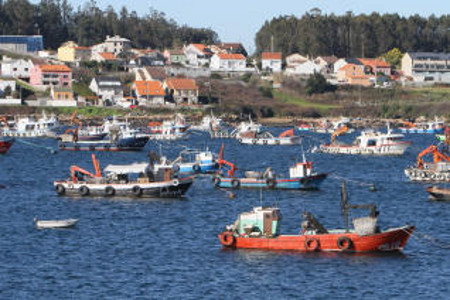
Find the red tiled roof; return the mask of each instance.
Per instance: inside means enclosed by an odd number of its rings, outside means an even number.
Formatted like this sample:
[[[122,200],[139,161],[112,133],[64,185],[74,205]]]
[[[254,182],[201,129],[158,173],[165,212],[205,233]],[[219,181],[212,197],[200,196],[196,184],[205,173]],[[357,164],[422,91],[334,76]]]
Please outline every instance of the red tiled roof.
[[[169,88],[169,89],[180,90],[197,90],[198,88],[197,84],[196,86],[196,81],[193,79],[173,78],[175,79],[170,79],[166,80],[166,83]]]
[[[41,70],[41,72],[71,72],[71,70],[68,66],[64,65],[40,65],[39,67]]]
[[[157,81],[136,81],[135,84],[135,90],[136,88],[138,94],[142,96],[164,96],[165,94],[163,87],[161,83]]]
[[[222,54],[217,54],[220,59],[231,60],[245,60],[245,57],[241,54],[232,54],[220,53]]]
[[[389,68],[391,68],[391,65],[388,63],[380,59],[368,58],[369,59],[363,58],[359,58],[358,60],[364,65],[368,65],[372,67]]]
[[[282,58],[282,53],[280,52],[263,52],[262,55],[262,59],[265,60],[281,60]]]
[[[211,51],[206,45],[202,44],[191,44],[200,51],[206,54],[210,54],[212,53]]]
[[[102,52],[98,54],[104,59],[107,60],[116,60],[116,56],[115,58],[114,53],[110,52]]]
[[[354,67],[358,67],[362,68],[363,67],[355,64],[348,63],[350,64],[347,64],[339,69],[338,71],[343,71],[354,68]]]

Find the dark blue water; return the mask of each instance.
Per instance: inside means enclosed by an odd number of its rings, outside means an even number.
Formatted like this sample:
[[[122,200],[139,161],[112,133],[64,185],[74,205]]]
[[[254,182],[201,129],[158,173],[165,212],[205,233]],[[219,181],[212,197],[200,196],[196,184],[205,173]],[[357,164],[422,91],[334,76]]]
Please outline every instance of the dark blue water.
[[[217,235],[226,224],[231,224],[240,212],[247,211],[260,202],[259,191],[239,191],[233,201],[227,198],[225,192],[214,189],[207,178],[198,179],[183,200],[75,199],[56,196],[51,185],[54,179],[67,177],[70,165],[75,163],[92,171],[90,153],[60,152],[54,155],[43,149],[17,142],[8,154],[0,157],[0,183],[7,187],[0,191],[0,299],[37,299],[172,298],[240,298],[257,299],[311,298],[424,299],[429,297],[440,299],[449,297],[450,252],[413,237],[402,254],[362,255],[319,253],[273,252],[249,250],[222,250]],[[348,185],[351,203],[376,203],[381,211],[379,223],[384,228],[413,223],[422,232],[450,243],[448,203],[430,202],[422,184],[409,183],[402,170],[414,161],[418,152],[434,141],[432,135],[409,135],[414,145],[404,157],[368,157],[310,154],[318,171],[326,171],[350,179]],[[339,179],[328,178],[318,192],[285,192],[275,191],[264,193],[264,204],[279,204],[283,214],[282,233],[298,234],[302,210],[311,211],[328,228],[342,228],[344,224],[340,214]],[[242,169],[262,169],[271,166],[280,173],[287,173],[289,165],[301,158],[301,147],[240,146],[235,140],[225,140],[225,157]],[[190,140],[163,144],[164,153],[172,158],[186,145],[211,148],[218,151],[221,141],[194,134]],[[67,230],[37,230],[32,222],[35,216],[42,219],[80,218],[77,227]],[[103,153],[98,156],[103,167],[110,163],[129,163],[146,159],[146,152],[136,153]],[[42,146],[57,146],[54,140],[29,140]],[[375,184],[379,191],[371,192],[359,182]],[[305,149],[316,143],[306,139]],[[158,150],[159,146],[152,144],[147,149]],[[313,138],[325,137],[316,133]]]

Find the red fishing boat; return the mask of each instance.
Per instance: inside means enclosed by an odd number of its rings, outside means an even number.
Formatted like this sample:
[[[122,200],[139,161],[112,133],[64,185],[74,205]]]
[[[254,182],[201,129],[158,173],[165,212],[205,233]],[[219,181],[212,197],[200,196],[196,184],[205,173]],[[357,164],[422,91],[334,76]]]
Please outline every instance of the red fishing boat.
[[[328,230],[317,221],[311,213],[304,212],[301,233],[297,235],[279,235],[281,216],[279,208],[267,207],[256,207],[250,212],[242,213],[233,225],[227,226],[225,231],[218,235],[222,245],[227,248],[238,248],[280,250],[293,250],[309,252],[316,251],[367,252],[394,251],[402,251],[415,228],[410,225],[381,231],[376,224],[378,213],[375,205],[348,205],[345,189],[345,183],[343,183],[342,192],[342,208],[346,224],[346,229]],[[350,209],[369,209],[371,214],[367,217],[353,219],[354,229],[349,229],[348,213]]]
[[[13,144],[15,140],[13,138],[5,137],[0,137],[0,154],[4,154],[8,152],[8,151],[11,147]]]

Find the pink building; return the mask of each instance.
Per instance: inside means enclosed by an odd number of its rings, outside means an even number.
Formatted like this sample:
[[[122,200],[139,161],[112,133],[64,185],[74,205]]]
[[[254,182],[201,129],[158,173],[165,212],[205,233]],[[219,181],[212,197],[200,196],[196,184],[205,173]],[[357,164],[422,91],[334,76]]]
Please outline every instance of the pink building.
[[[72,82],[72,72],[70,68],[65,65],[35,65],[30,72],[30,84],[34,85],[55,86],[66,87],[70,87]]]

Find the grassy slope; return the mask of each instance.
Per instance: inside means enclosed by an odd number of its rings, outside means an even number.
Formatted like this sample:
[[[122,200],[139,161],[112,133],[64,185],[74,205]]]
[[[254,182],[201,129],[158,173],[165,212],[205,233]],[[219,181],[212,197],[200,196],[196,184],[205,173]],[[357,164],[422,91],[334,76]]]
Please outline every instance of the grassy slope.
[[[323,112],[325,112],[331,109],[338,108],[341,106],[336,105],[310,102],[300,97],[296,97],[292,95],[278,91],[273,91],[273,95],[275,100],[283,102],[283,103],[295,105],[304,108],[311,108],[319,110]]]

